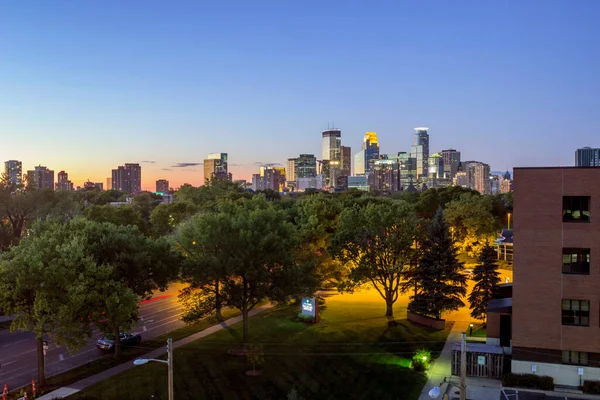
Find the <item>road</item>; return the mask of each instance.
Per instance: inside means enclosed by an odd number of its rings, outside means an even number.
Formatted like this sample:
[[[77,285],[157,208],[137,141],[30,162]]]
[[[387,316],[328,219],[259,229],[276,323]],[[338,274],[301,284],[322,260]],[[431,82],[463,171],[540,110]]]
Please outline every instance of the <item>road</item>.
[[[10,390],[31,383],[31,379],[37,376],[36,344],[34,334],[30,332],[19,332],[11,333],[7,330],[2,330],[0,334],[0,385],[8,384]],[[180,319],[181,307],[177,300],[177,293],[185,286],[181,284],[173,284],[164,292],[157,292],[151,300],[140,303],[138,326],[133,330],[142,334],[142,340],[151,339],[183,326],[185,325]],[[95,347],[96,340],[102,336],[102,332],[94,330],[92,337],[86,346],[76,353],[71,355],[66,348],[58,346],[50,339],[46,359],[46,373],[48,377],[85,364],[106,355]]]

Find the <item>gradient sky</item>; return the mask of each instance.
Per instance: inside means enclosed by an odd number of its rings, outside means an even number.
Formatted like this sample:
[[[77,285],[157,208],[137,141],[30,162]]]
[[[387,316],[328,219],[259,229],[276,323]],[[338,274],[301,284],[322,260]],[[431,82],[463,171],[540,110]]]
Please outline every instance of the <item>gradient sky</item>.
[[[66,170],[77,186],[87,179],[105,182],[111,169],[126,162],[142,162],[143,188],[154,190],[154,180],[167,177],[175,188],[185,182],[197,185],[203,181],[203,166],[175,167],[179,163],[200,163],[210,152],[228,152],[234,179],[247,179],[258,170],[257,163],[282,163],[300,153],[320,154],[321,132],[331,123],[342,130],[342,142],[357,152],[365,131],[377,131],[383,154],[410,150],[415,126],[430,126],[431,152],[454,146],[464,158],[489,162],[495,171],[519,166],[573,165],[575,148],[600,144],[600,0],[417,1],[189,1],[141,0],[31,1],[0,1],[0,159],[21,159],[25,170],[41,163],[57,171]]]

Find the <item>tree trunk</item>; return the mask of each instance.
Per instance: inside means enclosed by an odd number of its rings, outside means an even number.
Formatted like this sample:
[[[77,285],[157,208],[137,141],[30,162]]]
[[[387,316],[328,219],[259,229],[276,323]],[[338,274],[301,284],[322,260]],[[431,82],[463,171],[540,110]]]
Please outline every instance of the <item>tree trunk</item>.
[[[44,388],[46,384],[45,373],[45,358],[43,348],[43,337],[36,338],[37,356],[38,379],[40,388]]]
[[[247,283],[245,278],[243,278],[243,304],[242,308],[243,328],[243,343],[246,344],[248,340],[248,302],[247,298],[248,296],[248,292]]]
[[[392,294],[390,291],[386,291],[386,312],[385,316],[388,317],[393,317],[393,307]]]
[[[222,306],[222,304],[220,292],[220,287],[219,280],[215,280],[215,312],[217,320],[220,322],[224,321],[224,319],[221,312]]]
[[[115,335],[115,339],[114,348],[115,352],[114,353],[114,357],[117,359],[121,358],[121,349],[120,334],[120,330],[117,328],[114,333]]]

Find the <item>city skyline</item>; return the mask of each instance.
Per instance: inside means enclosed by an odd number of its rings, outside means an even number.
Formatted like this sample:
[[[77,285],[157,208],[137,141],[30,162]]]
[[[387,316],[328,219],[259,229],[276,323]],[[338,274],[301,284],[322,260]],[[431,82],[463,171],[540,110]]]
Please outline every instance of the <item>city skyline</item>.
[[[597,118],[600,56],[595,50],[600,43],[595,22],[600,13],[600,4],[589,0],[570,4],[559,1],[492,4],[467,3],[426,5],[400,4],[319,4],[319,13],[304,4],[268,2],[255,4],[186,4],[178,8],[168,4],[147,4],[141,14],[138,4],[57,3],[30,7],[17,1],[0,4],[0,11],[6,18],[0,26],[0,37],[12,38],[2,43],[5,62],[0,65],[0,130],[7,139],[0,151],[3,160],[21,160],[25,171],[37,165],[69,172],[69,178],[77,187],[87,180],[105,183],[115,165],[140,162],[144,170],[142,188],[152,189],[157,179],[168,179],[175,188],[186,182],[197,186],[203,182],[202,160],[207,153],[227,152],[233,178],[249,180],[261,164],[285,165],[288,158],[303,154],[321,154],[318,134],[331,121],[344,132],[344,145],[359,150],[364,132],[376,131],[384,154],[410,150],[414,126],[431,127],[431,153],[454,147],[466,158],[488,162],[493,170],[510,170],[517,166],[573,165],[573,151],[584,146],[596,147],[600,122]],[[577,130],[575,143],[571,131]]]

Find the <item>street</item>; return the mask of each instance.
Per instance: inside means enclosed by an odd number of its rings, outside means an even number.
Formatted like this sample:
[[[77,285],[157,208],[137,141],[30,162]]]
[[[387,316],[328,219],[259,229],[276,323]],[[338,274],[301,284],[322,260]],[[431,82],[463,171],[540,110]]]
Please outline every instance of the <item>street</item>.
[[[31,383],[32,378],[37,377],[36,341],[33,332],[19,332],[11,333],[7,330],[2,330],[0,334],[0,383],[3,387],[6,382],[11,390]],[[142,335],[141,347],[145,341],[184,326],[184,322],[180,321],[181,307],[177,300],[177,294],[185,285],[178,283],[170,285],[166,292],[156,292],[152,299],[140,303],[138,326],[132,330]],[[106,355],[96,348],[95,342],[104,334],[100,331],[94,330],[92,336],[87,345],[75,354],[69,354],[65,348],[57,346],[52,340],[48,338],[49,346],[46,358],[46,375],[49,377],[82,365]]]

